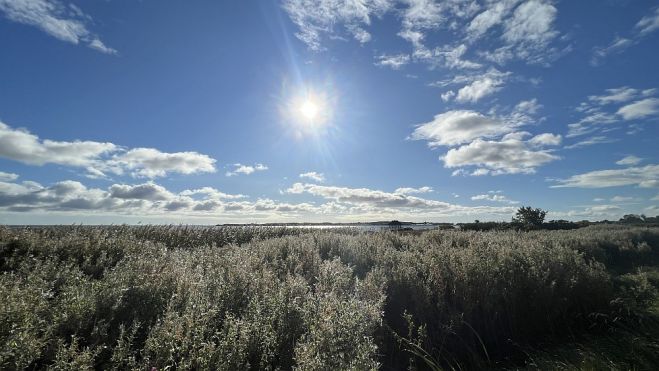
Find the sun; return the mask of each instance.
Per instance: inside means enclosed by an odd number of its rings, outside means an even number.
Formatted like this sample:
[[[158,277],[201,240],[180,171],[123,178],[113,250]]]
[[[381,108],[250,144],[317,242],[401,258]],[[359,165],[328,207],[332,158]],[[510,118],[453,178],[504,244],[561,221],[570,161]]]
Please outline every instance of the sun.
[[[319,138],[325,135],[334,128],[334,119],[336,103],[336,98],[331,89],[319,89],[305,86],[295,88],[293,92],[287,92],[283,93],[280,108],[280,114],[283,119],[282,121],[294,134],[296,138],[303,138],[311,136]]]
[[[313,120],[318,116],[319,112],[319,105],[311,99],[307,99],[300,105],[299,110],[300,114],[305,118],[309,120]]]

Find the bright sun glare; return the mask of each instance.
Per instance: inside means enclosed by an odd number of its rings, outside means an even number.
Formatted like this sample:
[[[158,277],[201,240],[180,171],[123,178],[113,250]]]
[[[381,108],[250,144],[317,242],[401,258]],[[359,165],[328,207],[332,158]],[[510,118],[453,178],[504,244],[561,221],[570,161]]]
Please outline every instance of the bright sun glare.
[[[319,112],[319,108],[318,106],[314,101],[310,100],[305,100],[299,109],[301,114],[307,119],[309,120],[313,120],[317,116]]]

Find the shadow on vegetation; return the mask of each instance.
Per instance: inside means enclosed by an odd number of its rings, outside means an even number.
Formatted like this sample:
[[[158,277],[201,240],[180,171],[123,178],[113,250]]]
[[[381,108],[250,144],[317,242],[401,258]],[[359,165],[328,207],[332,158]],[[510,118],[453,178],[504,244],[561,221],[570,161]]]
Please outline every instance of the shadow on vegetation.
[[[293,228],[136,226],[12,228],[0,227],[0,345],[0,368],[7,369],[242,369],[368,369],[599,368],[644,369],[658,365],[657,289],[659,278],[659,228],[600,225],[573,230],[539,231],[431,231],[410,234],[390,232],[363,233],[350,228],[329,231]]]

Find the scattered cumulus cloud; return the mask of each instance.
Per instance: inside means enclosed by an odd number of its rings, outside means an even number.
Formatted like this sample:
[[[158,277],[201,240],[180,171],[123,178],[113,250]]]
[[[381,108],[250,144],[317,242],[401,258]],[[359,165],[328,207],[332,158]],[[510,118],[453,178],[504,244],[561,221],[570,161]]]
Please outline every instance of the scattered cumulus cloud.
[[[93,49],[108,54],[117,54],[116,50],[104,44],[98,37],[86,27],[92,21],[91,17],[85,14],[75,5],[66,6],[57,0],[0,0],[0,9],[9,20],[38,28],[57,39],[74,44],[84,44]]]
[[[210,173],[215,171],[215,160],[206,155],[195,152],[188,152],[166,153],[160,151],[152,148],[136,148],[115,156],[111,163],[127,169],[135,176],[140,177],[152,178],[165,176],[169,173],[192,174],[202,172]]]
[[[648,98],[623,106],[616,112],[625,120],[641,119],[650,116],[657,115],[659,112],[659,98]]]
[[[170,200],[174,198],[174,195],[163,187],[154,183],[147,183],[136,185],[114,184],[109,189],[110,197],[121,199],[145,200],[152,201],[157,201]]]
[[[357,207],[363,210],[405,210],[415,212],[428,212],[446,214],[456,213],[459,214],[465,213],[469,214],[481,212],[511,214],[514,210],[509,207],[489,207],[485,206],[475,207],[469,207],[451,204],[443,201],[432,200],[397,192],[392,193],[379,190],[364,188],[354,188],[318,185],[314,184],[295,183],[285,192],[291,194],[301,194],[305,193],[338,203],[345,204],[349,207]]]
[[[490,191],[486,194],[482,194],[473,196],[472,195],[471,200],[477,201],[481,200],[486,201],[503,203],[510,204],[519,204],[519,201],[509,200],[505,195],[501,194],[501,191]]]
[[[452,175],[469,175],[476,176],[527,173],[534,173],[537,167],[559,159],[548,147],[560,145],[562,138],[561,134],[543,133],[533,136],[529,132],[518,130],[523,126],[541,120],[533,118],[541,106],[534,100],[520,102],[509,113],[496,116],[487,116],[477,112],[468,110],[455,110],[436,115],[433,121],[418,125],[408,138],[412,140],[425,140],[431,148],[443,146],[452,147],[441,158],[446,168],[458,168]],[[468,171],[465,167],[476,168]]]
[[[631,165],[638,165],[643,159],[633,155],[629,155],[616,162],[617,165],[624,165],[622,166]]]
[[[395,70],[399,69],[410,62],[410,56],[406,54],[400,54],[396,55],[381,55],[377,57],[376,65],[391,68]]]
[[[228,177],[240,175],[249,175],[258,171],[264,171],[269,169],[266,165],[259,163],[252,165],[245,165],[238,163],[235,164],[231,165],[234,169],[225,173],[226,176]]]
[[[300,179],[301,178],[306,178],[321,183],[325,181],[325,177],[323,173],[320,173],[313,171],[310,172],[307,172],[299,174]]]
[[[477,138],[498,136],[512,131],[514,129],[497,119],[489,117],[474,111],[466,110],[455,110],[436,115],[432,121],[421,124],[416,128],[410,136],[411,140],[426,140],[431,147],[457,145],[472,141]]]
[[[402,216],[408,218],[471,216],[509,217],[515,211],[511,206],[465,206],[398,193],[392,193],[365,188],[332,187],[313,184],[295,183],[285,192],[293,195],[306,193],[323,199],[321,203],[311,202],[292,203],[263,198],[249,201],[240,195],[230,195],[210,187],[174,192],[158,184],[151,182],[139,184],[113,184],[105,189],[88,187],[77,181],[66,180],[47,186],[34,182],[26,181],[21,183],[0,181],[0,211],[18,213],[38,211],[42,212],[73,213],[70,215],[139,215],[144,217],[155,216],[225,218],[245,219],[266,218],[293,218],[318,216],[341,218],[366,217],[370,218]],[[427,187],[420,187],[420,193],[427,193]]]
[[[18,175],[14,173],[9,173],[0,171],[0,181],[4,182],[13,181],[17,179],[18,177]]]
[[[38,165],[55,164],[65,166],[83,168],[90,177],[101,178],[105,177],[109,174],[122,175],[127,173],[135,177],[143,177],[150,178],[161,177],[171,173],[188,174],[211,172],[215,171],[215,160],[206,155],[195,152],[185,152],[167,153],[151,148],[126,149],[113,143],[89,141],[57,141],[46,139],[41,139],[37,136],[24,129],[16,129],[0,122],[0,156],[29,165]]]
[[[492,94],[500,90],[504,80],[496,80],[487,77],[475,81],[469,85],[462,87],[464,88],[459,89],[455,100],[462,103],[467,102],[476,102],[484,97]]]
[[[538,167],[561,158],[547,149],[537,149],[530,146],[528,142],[514,137],[504,137],[501,141],[477,139],[466,145],[451,149],[441,158],[447,168],[474,166],[478,168],[469,175],[481,175],[524,174],[534,173]],[[464,171],[454,172],[454,175],[464,174]]]

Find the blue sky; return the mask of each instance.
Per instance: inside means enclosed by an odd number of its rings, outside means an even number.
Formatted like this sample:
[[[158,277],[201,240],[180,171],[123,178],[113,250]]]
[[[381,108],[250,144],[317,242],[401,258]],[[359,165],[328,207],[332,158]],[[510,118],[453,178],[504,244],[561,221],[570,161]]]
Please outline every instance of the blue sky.
[[[627,213],[659,215],[659,169],[657,144],[659,115],[659,9],[654,1],[432,0],[154,1],[0,0],[0,223],[214,223],[231,222],[407,220],[436,221],[508,220],[519,205],[531,205],[549,210],[551,219],[616,219]]]

